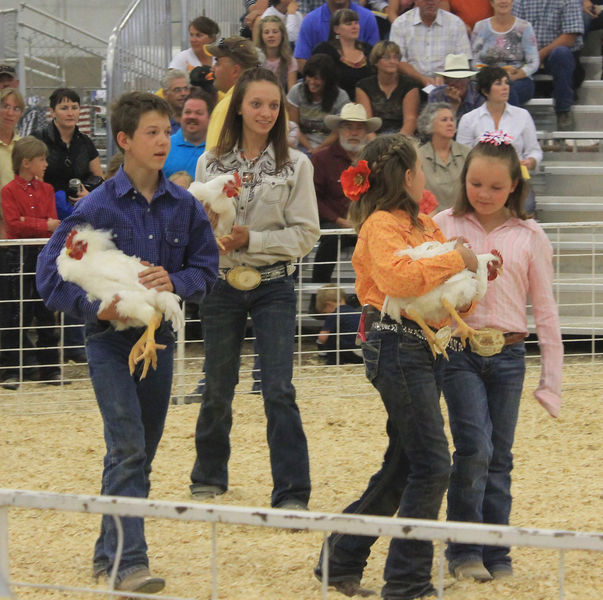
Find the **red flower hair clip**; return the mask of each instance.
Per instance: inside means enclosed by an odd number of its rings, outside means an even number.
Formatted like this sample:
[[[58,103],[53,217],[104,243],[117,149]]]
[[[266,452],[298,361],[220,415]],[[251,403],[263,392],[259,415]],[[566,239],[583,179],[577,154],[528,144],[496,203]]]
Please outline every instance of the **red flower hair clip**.
[[[360,160],[356,166],[351,166],[342,173],[340,179],[343,191],[346,197],[354,202],[358,201],[363,194],[370,188],[369,177],[371,172],[366,160]]]

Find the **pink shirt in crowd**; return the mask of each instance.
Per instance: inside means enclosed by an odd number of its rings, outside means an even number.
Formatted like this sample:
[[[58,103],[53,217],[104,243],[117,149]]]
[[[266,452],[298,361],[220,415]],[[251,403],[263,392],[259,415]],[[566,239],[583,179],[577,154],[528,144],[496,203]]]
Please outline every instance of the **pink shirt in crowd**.
[[[541,374],[540,385],[534,393],[535,397],[552,416],[558,416],[561,403],[561,379],[563,360],[563,347],[557,306],[553,294],[552,246],[543,230],[533,219],[523,221],[516,218],[510,218],[502,225],[487,233],[472,212],[458,218],[452,215],[452,208],[435,215],[434,219],[447,237],[464,236],[476,254],[488,253],[495,248],[503,255],[503,274],[489,284],[487,293],[474,310],[465,320],[473,328],[493,327],[506,332],[527,332],[527,302],[530,297],[541,354]]]

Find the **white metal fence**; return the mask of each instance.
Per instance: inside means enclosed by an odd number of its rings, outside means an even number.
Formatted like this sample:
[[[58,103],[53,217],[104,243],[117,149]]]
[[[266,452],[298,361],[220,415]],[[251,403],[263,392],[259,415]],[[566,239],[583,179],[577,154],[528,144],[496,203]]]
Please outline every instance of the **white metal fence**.
[[[527,546],[559,550],[558,583],[558,597],[563,600],[565,575],[564,554],[566,550],[582,550],[603,552],[603,536],[601,532],[583,532],[421,520],[346,514],[336,514],[274,509],[181,503],[117,497],[75,495],[0,489],[0,594],[4,590],[7,598],[11,587],[27,587],[104,595],[123,596],[123,592],[111,592],[114,575],[109,580],[110,590],[82,588],[33,582],[10,582],[9,574],[8,508],[15,507],[111,515],[115,517],[151,517],[185,521],[204,521],[212,524],[211,600],[218,600],[217,524],[221,523],[324,532],[324,540],[332,532],[348,534],[466,543],[476,543],[500,546]],[[439,599],[444,598],[444,544],[441,544],[436,585]],[[323,600],[327,598],[328,564],[328,544],[324,544],[322,570],[324,575],[321,593]],[[152,597],[167,600],[185,600],[180,598],[144,594],[128,593],[128,597]],[[119,535],[118,546],[123,537]]]
[[[544,226],[554,245],[555,291],[559,307],[566,350],[564,390],[586,383],[594,389],[603,388],[603,223],[548,224]],[[313,254],[300,261],[296,288],[298,297],[294,382],[298,384],[314,381],[325,393],[342,394],[353,381],[353,395],[373,393],[366,381],[362,365],[327,365],[314,341],[322,323],[323,315],[309,312],[311,297],[322,284],[311,282]],[[58,367],[61,373],[59,393],[42,383],[24,378],[21,369],[17,391],[0,387],[0,414],[44,413],[70,410],[87,410],[95,407],[86,364],[69,364],[64,352],[78,348],[65,343],[65,335],[77,325],[65,325],[63,315],[58,315]],[[195,304],[187,306],[187,326],[178,336],[173,390],[174,402],[184,402],[203,376],[203,346]],[[339,250],[332,279],[349,294],[354,293],[354,275],[350,260],[350,249]],[[243,349],[239,389],[250,389],[253,384],[253,334],[251,329]],[[538,378],[539,358],[537,342],[532,337],[528,342],[528,377]],[[0,252],[7,246],[40,245],[40,240],[0,241]],[[20,335],[35,340],[35,324],[21,328]],[[342,235],[350,231],[323,231],[323,235]],[[0,273],[0,289],[4,288],[5,278],[10,274]],[[15,275],[20,278],[33,277],[33,273],[25,273],[21,271]],[[36,302],[20,298],[20,311],[29,302]],[[0,299],[0,308],[8,305],[7,299]],[[0,380],[7,368],[0,364]],[[5,326],[0,322],[0,335]],[[0,357],[7,351],[0,348]],[[17,350],[24,352],[23,344]],[[531,333],[535,329],[530,322]]]
[[[4,61],[17,66],[20,83],[20,89],[24,97],[47,97],[51,91],[58,87],[67,85],[85,91],[101,88],[102,64],[106,55],[107,41],[79,27],[73,25],[39,8],[26,4],[21,4],[19,8],[0,12],[1,21],[0,30],[0,57],[4,57]]]
[[[136,90],[145,91],[155,91],[161,87],[160,82],[168,67],[174,48],[173,40],[180,38],[181,49],[188,47],[188,23],[197,16],[205,15],[219,23],[222,34],[226,36],[238,32],[237,20],[242,9],[241,3],[236,0],[182,0],[178,2],[170,0],[134,0],[124,14],[119,24],[114,28],[109,40],[107,55],[107,101],[108,105],[123,93]],[[107,135],[108,156],[113,155],[114,143],[108,130]],[[179,25],[180,31],[174,35],[172,29],[173,24]]]

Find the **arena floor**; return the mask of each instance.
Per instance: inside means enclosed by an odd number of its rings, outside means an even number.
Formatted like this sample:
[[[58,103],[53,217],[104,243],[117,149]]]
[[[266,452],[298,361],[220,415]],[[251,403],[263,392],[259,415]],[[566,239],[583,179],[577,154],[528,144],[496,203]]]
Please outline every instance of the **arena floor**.
[[[564,373],[565,398],[560,418],[554,421],[531,396],[539,372],[530,370],[522,404],[515,446],[513,525],[603,532],[603,452],[601,384],[592,377],[602,369],[579,359],[569,361]],[[357,497],[379,464],[385,447],[385,415],[379,399],[356,368],[344,367],[328,380],[328,371],[310,365],[297,385],[299,403],[309,443],[313,483],[311,509],[336,513]],[[23,404],[18,414],[6,409],[7,395],[0,396],[0,483],[3,487],[69,493],[96,494],[99,490],[103,451],[102,424],[87,387],[72,390],[90,410],[73,410],[29,415]],[[230,600],[307,600],[320,598],[320,585],[312,575],[322,539],[321,534],[223,525],[218,526],[219,598]],[[99,516],[14,509],[10,511],[10,563],[12,580],[91,587],[91,553],[99,525]],[[211,592],[211,546],[209,525],[149,519],[146,529],[152,570],[167,579],[166,594],[208,600]],[[244,506],[268,506],[271,487],[263,408],[259,397],[241,393],[251,388],[248,376],[243,377],[234,403],[233,450],[230,465],[231,488],[219,503]],[[538,549],[513,548],[515,575],[510,581],[491,583],[457,582],[447,576],[446,600],[552,600],[558,597],[558,552]],[[154,464],[152,498],[176,501],[188,500],[188,475],[194,459],[194,431],[199,405],[171,406],[164,436]],[[565,599],[598,600],[603,596],[603,555],[573,551],[566,554]],[[379,592],[388,539],[380,539],[375,545],[365,574],[364,585]],[[91,595],[22,589],[16,590],[20,599],[83,598]],[[56,406],[61,397],[36,384],[39,393],[26,396],[37,406]],[[330,590],[329,599],[345,597]]]

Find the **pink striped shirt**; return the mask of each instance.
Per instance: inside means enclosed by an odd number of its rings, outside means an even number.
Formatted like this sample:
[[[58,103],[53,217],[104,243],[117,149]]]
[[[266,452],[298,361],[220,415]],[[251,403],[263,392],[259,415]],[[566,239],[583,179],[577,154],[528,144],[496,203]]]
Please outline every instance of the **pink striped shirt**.
[[[541,383],[533,395],[554,418],[558,415],[561,403],[561,377],[563,361],[563,347],[557,306],[553,294],[552,246],[543,230],[533,219],[521,220],[513,217],[490,232],[486,232],[473,213],[458,217],[452,216],[452,208],[435,215],[434,219],[447,237],[463,236],[469,241],[474,252],[480,254],[496,249],[503,255],[503,274],[488,285],[488,290],[485,296],[466,320],[469,325],[475,328],[492,327],[508,332],[527,332],[527,297],[530,296],[541,355]]]

